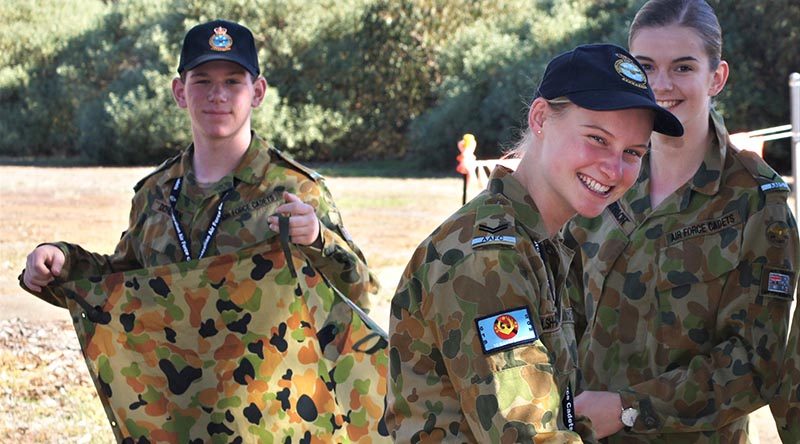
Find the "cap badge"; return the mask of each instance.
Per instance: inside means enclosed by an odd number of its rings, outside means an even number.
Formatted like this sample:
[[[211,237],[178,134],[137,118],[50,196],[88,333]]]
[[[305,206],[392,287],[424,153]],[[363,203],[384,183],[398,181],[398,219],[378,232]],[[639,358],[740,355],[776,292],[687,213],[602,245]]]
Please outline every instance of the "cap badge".
[[[614,65],[615,69],[620,75],[623,81],[643,89],[647,89],[647,78],[645,74],[633,60],[622,54],[616,54],[619,58]]]
[[[223,27],[218,27],[214,29],[214,35],[211,36],[209,40],[210,49],[216,51],[229,51],[233,44],[233,39],[227,33],[227,29]]]

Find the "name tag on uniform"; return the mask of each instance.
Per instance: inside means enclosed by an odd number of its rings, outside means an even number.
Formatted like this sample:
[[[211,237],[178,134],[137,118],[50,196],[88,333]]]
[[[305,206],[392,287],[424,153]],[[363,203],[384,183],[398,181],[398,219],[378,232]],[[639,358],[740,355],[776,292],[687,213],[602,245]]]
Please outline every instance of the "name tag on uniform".
[[[484,353],[488,354],[533,342],[539,338],[531,321],[529,309],[525,306],[515,309],[476,319],[476,324]]]
[[[704,221],[688,226],[683,227],[666,234],[667,245],[669,246],[678,242],[695,237],[714,234],[734,225],[738,225],[741,221],[740,215],[736,212],[730,212],[718,218]]]

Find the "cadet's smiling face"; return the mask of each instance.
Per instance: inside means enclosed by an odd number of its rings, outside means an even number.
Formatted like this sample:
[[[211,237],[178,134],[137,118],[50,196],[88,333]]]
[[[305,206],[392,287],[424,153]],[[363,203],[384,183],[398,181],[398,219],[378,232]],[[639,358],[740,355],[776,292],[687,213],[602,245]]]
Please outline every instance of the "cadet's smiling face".
[[[177,78],[173,82],[173,94],[179,106],[188,110],[196,143],[198,137],[208,140],[228,139],[250,131],[250,121],[251,109],[260,105],[266,90],[266,83],[262,76],[254,80],[242,66],[232,62],[219,60],[205,63],[186,72],[183,80]]]
[[[631,41],[631,52],[644,68],[659,105],[667,109],[679,119],[688,133],[695,131],[706,131],[711,98],[718,94],[724,87],[728,74],[728,64],[723,60],[715,69],[711,68],[710,60],[701,38],[692,28],[676,25],[659,27],[647,27],[639,29]]]
[[[520,164],[536,170],[528,175],[535,184],[528,189],[540,210],[549,232],[557,231],[575,213],[588,217],[598,216],[607,206],[620,198],[635,182],[640,169],[642,157],[647,151],[654,118],[654,111],[638,108],[613,111],[593,111],[573,105],[566,105],[566,109],[556,112],[544,99],[538,99],[532,106],[529,121],[534,137],[539,139],[538,148],[533,149],[534,162]]]

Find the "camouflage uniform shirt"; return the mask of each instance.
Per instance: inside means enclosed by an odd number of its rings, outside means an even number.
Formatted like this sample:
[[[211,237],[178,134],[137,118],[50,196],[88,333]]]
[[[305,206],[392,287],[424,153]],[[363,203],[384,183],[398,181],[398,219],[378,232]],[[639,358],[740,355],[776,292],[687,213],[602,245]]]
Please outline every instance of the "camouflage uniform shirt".
[[[576,342],[567,297],[561,298],[572,253],[558,241],[547,239],[543,222],[529,195],[508,170],[500,166],[492,175],[488,188],[443,223],[416,250],[403,275],[391,305],[390,326],[390,377],[386,422],[398,442],[580,442],[580,437],[565,426],[574,418],[569,397],[565,395],[569,387],[574,389]]]
[[[620,392],[624,407],[635,407],[641,412],[633,427],[608,438],[608,442],[661,442],[666,443],[749,442],[747,414],[768,402],[777,389],[798,262],[798,238],[796,224],[786,203],[788,185],[754,153],[736,151],[730,144],[722,119],[714,111],[711,117],[716,133],[715,142],[692,179],[653,209],[650,204],[650,167],[646,157],[637,184],[617,203],[610,206],[600,217],[592,219],[576,218],[568,227],[567,244],[581,250],[583,270],[574,270],[584,286],[569,291],[576,314],[576,330],[580,339],[579,360],[583,379],[580,389]]]
[[[776,423],[778,432],[784,444],[800,443],[800,314],[795,303],[795,312],[793,318],[791,331],[789,337],[780,389],[778,394],[770,404],[770,408]]]
[[[253,134],[252,141],[238,167],[230,174],[211,186],[200,186],[192,173],[192,145],[180,155],[168,160],[136,185],[128,229],[123,233],[113,255],[105,255],[89,252],[77,245],[63,242],[55,243],[67,256],[60,280],[69,281],[123,271],[169,264],[185,260],[170,215],[170,193],[177,178],[185,178],[176,208],[181,226],[186,233],[192,254],[195,259],[223,194],[230,190],[216,234],[208,247],[205,257],[234,252],[259,243],[276,235],[269,228],[267,218],[284,202],[282,194],[286,191],[296,194],[300,199],[314,207],[321,224],[322,247],[299,246],[315,267],[331,280],[333,284],[363,308],[369,308],[369,293],[377,292],[377,282],[368,270],[366,261],[343,227],[341,217],[321,176],[272,147]],[[39,296],[52,303],[62,305],[45,290]]]

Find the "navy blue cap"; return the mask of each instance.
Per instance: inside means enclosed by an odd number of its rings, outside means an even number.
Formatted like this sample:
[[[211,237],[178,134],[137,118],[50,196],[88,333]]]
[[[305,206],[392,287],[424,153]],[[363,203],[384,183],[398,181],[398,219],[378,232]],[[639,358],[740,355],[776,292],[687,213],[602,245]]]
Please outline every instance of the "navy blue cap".
[[[236,23],[224,20],[215,20],[210,22],[197,25],[188,31],[184,39],[177,71],[181,74],[204,63],[215,60],[226,60],[239,64],[257,78],[260,72],[254,38],[249,29]]]
[[[654,94],[648,83],[646,74],[634,57],[621,47],[610,44],[591,44],[579,46],[554,58],[548,65],[538,89],[538,95],[546,99],[554,99],[558,97],[566,97],[578,106],[595,111],[604,111],[637,108],[653,109],[656,113],[653,131],[675,137],[682,136],[684,131],[680,121],[667,110],[657,105]]]

